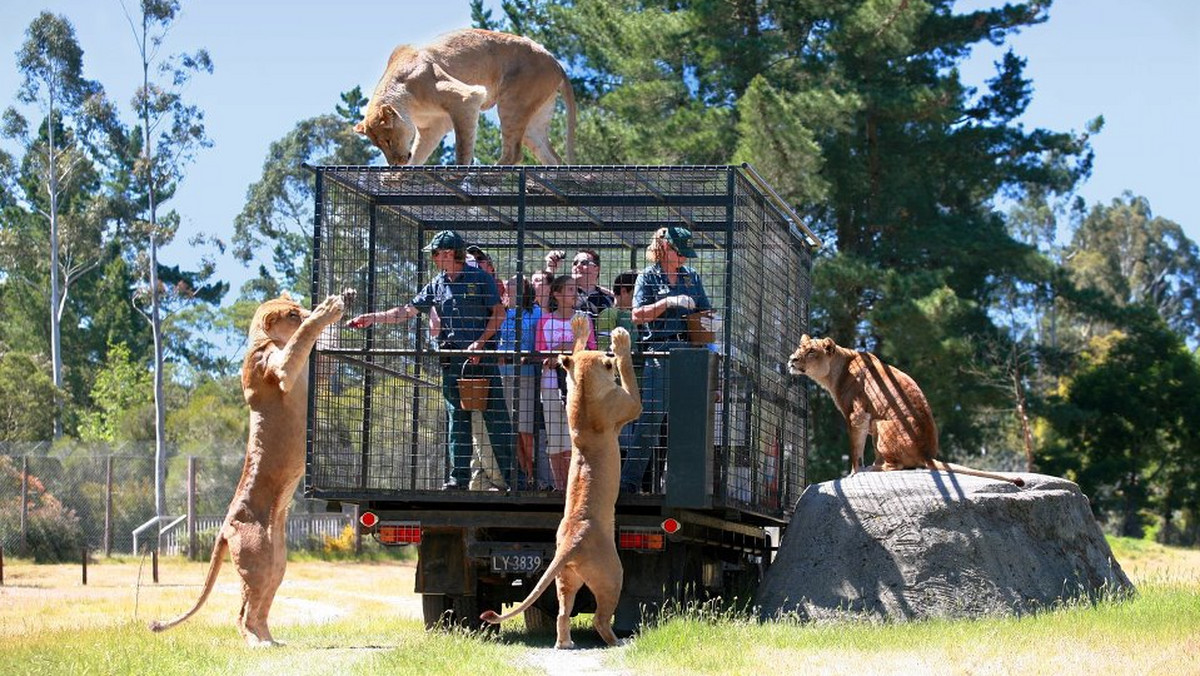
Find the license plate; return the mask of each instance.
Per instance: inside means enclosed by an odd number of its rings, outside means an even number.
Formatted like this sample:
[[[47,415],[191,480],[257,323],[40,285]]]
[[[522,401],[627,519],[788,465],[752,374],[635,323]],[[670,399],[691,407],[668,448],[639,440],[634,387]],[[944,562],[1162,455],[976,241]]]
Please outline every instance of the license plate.
[[[542,553],[533,551],[509,551],[492,553],[491,562],[492,571],[503,573],[530,573],[535,572],[543,566],[543,558]]]

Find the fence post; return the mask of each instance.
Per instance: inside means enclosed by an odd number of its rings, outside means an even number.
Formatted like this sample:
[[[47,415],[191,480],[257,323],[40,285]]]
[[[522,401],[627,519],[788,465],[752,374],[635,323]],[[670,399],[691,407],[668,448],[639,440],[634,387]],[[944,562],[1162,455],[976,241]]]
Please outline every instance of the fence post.
[[[4,583],[4,577],[3,570],[4,566],[3,545],[4,544],[0,543],[0,587],[2,587]]]
[[[198,547],[195,516],[196,498],[197,487],[196,482],[196,459],[195,455],[188,455],[187,482],[187,521],[188,555],[189,560],[196,560]]]
[[[86,587],[88,580],[88,549],[86,545],[82,549],[82,585]]]
[[[356,504],[353,509],[353,513],[354,541],[354,552],[356,557],[360,557],[362,553],[362,533],[361,524],[359,520],[360,512],[360,506]]]
[[[28,542],[27,538],[28,522],[28,456],[22,455],[22,461],[21,482],[20,493],[21,497],[20,514],[20,544],[19,551],[21,555],[28,556]]]
[[[113,498],[113,455],[106,456],[105,481],[105,498],[104,531],[103,542],[104,554],[106,558],[111,558],[112,542]]]

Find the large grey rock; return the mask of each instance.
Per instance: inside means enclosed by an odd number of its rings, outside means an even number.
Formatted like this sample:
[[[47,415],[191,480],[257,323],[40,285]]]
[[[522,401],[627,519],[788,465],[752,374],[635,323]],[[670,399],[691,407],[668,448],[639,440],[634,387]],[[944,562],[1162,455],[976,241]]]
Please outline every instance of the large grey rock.
[[[1076,598],[1094,598],[1105,591],[1130,591],[1134,588],[1115,559],[1089,509],[1087,499],[1073,482],[1045,475],[1021,474],[1027,487],[967,475],[915,470],[861,473],[853,477],[809,486],[800,498],[776,558],[765,577],[756,600],[765,618],[794,613],[804,620],[859,614],[892,620],[1027,613]]]

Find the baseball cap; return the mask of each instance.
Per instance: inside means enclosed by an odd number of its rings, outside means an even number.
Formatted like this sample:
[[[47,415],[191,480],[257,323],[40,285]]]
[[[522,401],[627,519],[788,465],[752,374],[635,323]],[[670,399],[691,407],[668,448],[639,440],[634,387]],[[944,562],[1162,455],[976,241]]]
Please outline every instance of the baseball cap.
[[[662,238],[672,245],[681,256],[688,258],[696,258],[695,250],[691,247],[692,233],[687,228],[675,226],[671,226],[663,229],[665,231]]]
[[[448,249],[460,251],[465,249],[465,242],[459,234],[453,231],[445,230],[435,234],[428,245],[423,248],[424,251],[435,251],[441,249]]]

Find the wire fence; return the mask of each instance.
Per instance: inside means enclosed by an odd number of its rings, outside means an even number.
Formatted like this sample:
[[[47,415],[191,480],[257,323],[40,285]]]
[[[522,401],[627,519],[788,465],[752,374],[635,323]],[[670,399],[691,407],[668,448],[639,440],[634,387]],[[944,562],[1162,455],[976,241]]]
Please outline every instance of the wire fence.
[[[0,545],[6,553],[45,562],[76,561],[84,547],[99,555],[130,554],[153,546],[159,541],[157,523],[135,536],[133,532],[155,518],[154,451],[152,444],[52,446],[48,443],[0,443]],[[232,447],[201,457],[168,452],[166,499],[168,522],[187,514],[189,504],[193,505],[197,553],[201,556],[211,548],[215,534],[227,510],[242,469],[245,450]],[[325,536],[336,537],[353,519],[339,514],[324,514],[324,501],[306,500],[296,494],[288,530],[288,547],[318,547]],[[188,531],[183,521],[162,536],[161,551],[165,554],[188,553]],[[189,456],[194,470],[194,479],[189,482]]]

